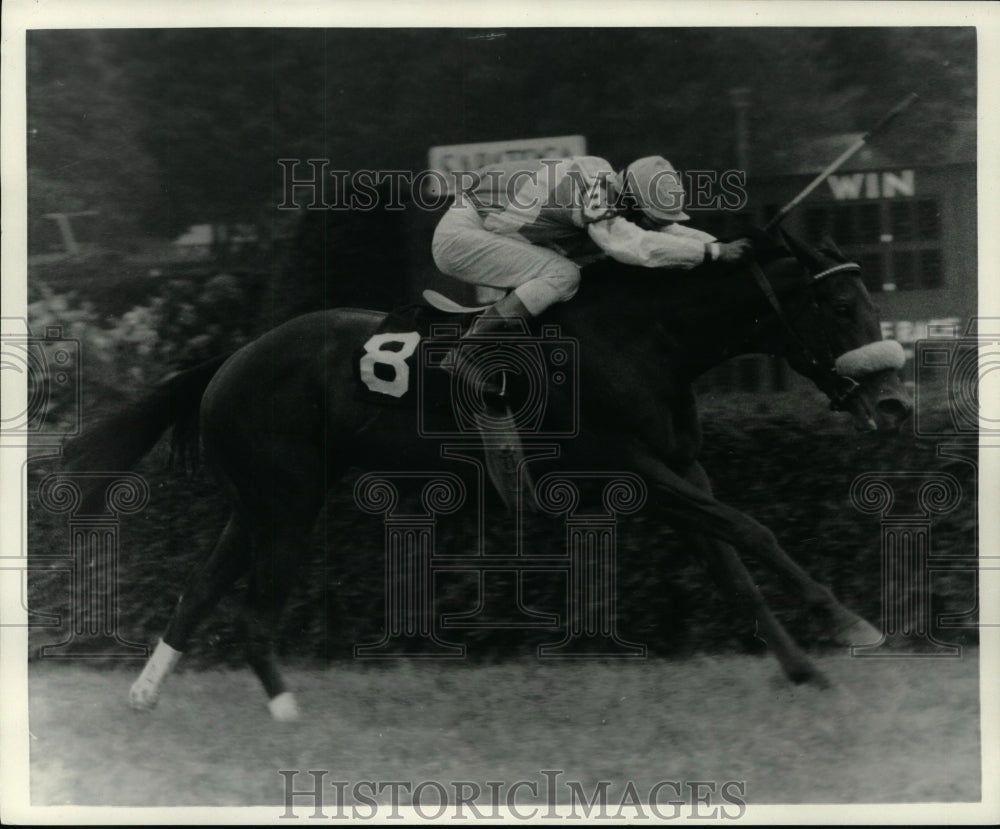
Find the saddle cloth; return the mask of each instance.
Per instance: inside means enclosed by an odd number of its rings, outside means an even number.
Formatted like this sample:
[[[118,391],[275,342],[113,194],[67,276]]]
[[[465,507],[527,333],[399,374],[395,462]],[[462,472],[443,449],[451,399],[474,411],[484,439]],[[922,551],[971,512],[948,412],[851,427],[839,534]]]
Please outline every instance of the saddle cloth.
[[[354,363],[361,398],[383,405],[414,406],[420,400],[441,415],[452,415],[451,376],[436,364],[470,326],[483,308],[448,311],[429,306],[413,304],[392,311],[358,351]],[[490,479],[508,510],[512,510],[521,502],[531,509],[535,503],[533,480],[523,463],[524,455],[516,423],[507,405],[503,404],[487,416],[481,415],[473,419],[486,448],[485,463]]]
[[[355,355],[354,364],[359,396],[368,401],[388,405],[413,405],[417,399],[417,391],[424,385],[423,400],[449,399],[450,376],[436,365],[447,350],[468,328],[481,309],[459,313],[447,312],[424,304],[411,304],[394,310],[387,315],[374,334],[369,337]],[[435,345],[433,350],[426,348],[432,341]]]

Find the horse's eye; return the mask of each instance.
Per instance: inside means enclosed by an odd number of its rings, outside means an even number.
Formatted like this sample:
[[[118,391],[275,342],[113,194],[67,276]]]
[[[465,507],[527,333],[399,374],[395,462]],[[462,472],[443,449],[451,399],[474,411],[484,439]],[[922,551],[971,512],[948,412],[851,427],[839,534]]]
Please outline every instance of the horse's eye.
[[[851,315],[852,311],[852,307],[847,304],[836,304],[834,307],[834,311],[837,316],[843,317],[847,317]]]

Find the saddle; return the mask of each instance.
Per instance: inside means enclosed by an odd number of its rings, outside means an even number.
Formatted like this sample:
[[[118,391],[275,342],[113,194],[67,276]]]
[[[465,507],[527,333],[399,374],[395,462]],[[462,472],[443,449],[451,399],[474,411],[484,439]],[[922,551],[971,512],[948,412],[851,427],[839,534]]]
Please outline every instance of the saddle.
[[[410,304],[391,311],[358,351],[354,361],[359,396],[367,402],[390,406],[407,406],[417,409],[417,426],[423,433],[425,418],[438,416],[446,421],[454,421],[456,436],[462,432],[478,434],[484,446],[487,471],[507,509],[515,509],[523,489],[524,505],[535,508],[534,487],[524,465],[524,454],[517,423],[506,401],[486,401],[483,410],[463,406],[462,395],[453,388],[453,375],[440,368],[440,361],[473,325],[475,320],[488,306],[470,308],[458,305],[441,294],[428,290],[423,295],[429,304]]]

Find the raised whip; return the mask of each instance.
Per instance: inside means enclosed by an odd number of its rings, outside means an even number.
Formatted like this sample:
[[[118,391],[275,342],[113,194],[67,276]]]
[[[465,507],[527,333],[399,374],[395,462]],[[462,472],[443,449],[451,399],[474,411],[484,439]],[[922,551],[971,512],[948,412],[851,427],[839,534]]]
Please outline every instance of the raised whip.
[[[835,160],[827,167],[794,198],[783,207],[765,224],[764,228],[767,232],[776,226],[800,203],[817,187],[859,150],[876,134],[884,129],[899,115],[918,99],[918,95],[912,92],[891,110],[869,131],[860,137]]]

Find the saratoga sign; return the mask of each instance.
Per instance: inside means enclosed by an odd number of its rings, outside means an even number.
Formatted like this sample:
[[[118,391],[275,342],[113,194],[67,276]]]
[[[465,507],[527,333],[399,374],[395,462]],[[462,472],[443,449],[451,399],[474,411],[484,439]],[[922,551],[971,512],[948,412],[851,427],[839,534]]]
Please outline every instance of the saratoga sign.
[[[447,196],[456,193],[456,173],[473,172],[487,165],[507,161],[549,158],[563,158],[586,154],[586,141],[583,135],[562,136],[438,146],[430,148],[428,155],[428,169],[440,173],[447,185],[447,192],[437,192],[441,183],[441,176],[430,176],[425,179],[425,196]]]

